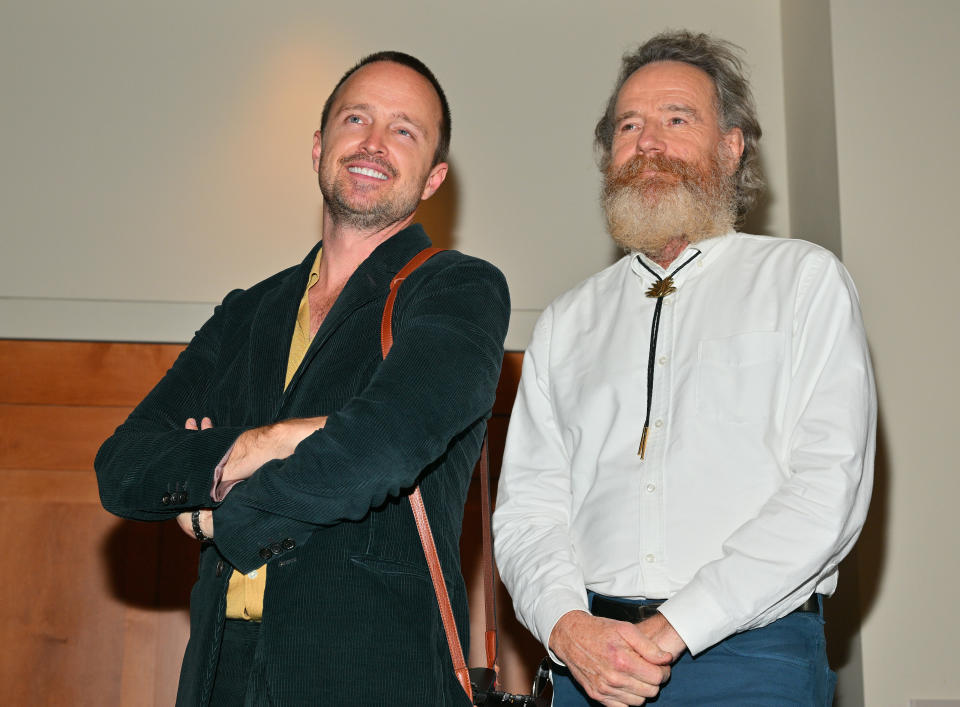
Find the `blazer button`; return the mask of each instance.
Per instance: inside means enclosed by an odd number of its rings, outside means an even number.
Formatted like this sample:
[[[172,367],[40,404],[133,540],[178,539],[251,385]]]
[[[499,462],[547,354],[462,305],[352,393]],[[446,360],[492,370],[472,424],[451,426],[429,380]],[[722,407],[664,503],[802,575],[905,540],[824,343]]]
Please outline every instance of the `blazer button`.
[[[184,504],[188,501],[188,495],[185,491],[180,493],[180,499],[179,503]]]
[[[281,554],[284,550],[280,543],[274,543],[270,545],[270,549],[272,553],[277,555]]]
[[[282,541],[282,546],[285,550],[289,550],[293,549],[296,545],[295,540],[288,538]]]
[[[220,559],[222,560],[218,560],[216,567],[216,576],[218,577],[222,576],[225,564],[224,560]]]
[[[268,548],[263,548],[259,551],[259,555],[264,561],[269,560],[273,556],[273,552]]]
[[[165,505],[169,505],[171,503],[172,497],[171,499],[171,494],[167,493],[165,493],[162,498],[161,500],[164,506]]]

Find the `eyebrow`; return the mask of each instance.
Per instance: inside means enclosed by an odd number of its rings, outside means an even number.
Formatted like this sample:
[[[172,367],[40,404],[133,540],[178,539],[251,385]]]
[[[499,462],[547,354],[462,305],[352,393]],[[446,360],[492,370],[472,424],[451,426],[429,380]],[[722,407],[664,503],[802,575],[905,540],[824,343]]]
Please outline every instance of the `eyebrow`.
[[[693,117],[699,117],[698,111],[693,107],[683,104],[667,104],[660,106],[660,109],[667,112],[677,112],[689,115]]]
[[[390,115],[390,119],[404,121],[409,123],[425,136],[430,136],[429,130],[422,124],[412,118],[404,112],[398,111]],[[365,103],[357,103],[343,106],[337,113],[341,114],[345,112],[358,111],[373,112],[373,106]]]
[[[658,110],[665,112],[679,112],[697,118],[701,117],[696,109],[684,104],[665,104],[658,106]],[[625,119],[639,115],[639,111],[629,110],[615,117],[614,124],[618,123]]]

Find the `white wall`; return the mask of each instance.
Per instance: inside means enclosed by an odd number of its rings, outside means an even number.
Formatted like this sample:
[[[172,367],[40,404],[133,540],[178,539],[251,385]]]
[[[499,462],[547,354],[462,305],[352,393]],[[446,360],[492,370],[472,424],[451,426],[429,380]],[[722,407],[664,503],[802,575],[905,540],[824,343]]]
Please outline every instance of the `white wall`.
[[[384,48],[404,49],[426,60],[446,87],[453,110],[452,177],[422,214],[436,241],[492,260],[505,271],[512,290],[514,313],[508,348],[524,349],[535,316],[556,295],[609,262],[616,255],[603,231],[597,199],[599,181],[592,154],[592,132],[624,51],[661,29],[682,26],[715,32],[747,48],[766,133],[764,156],[774,197],[755,228],[787,233],[786,170],[778,4],[766,0],[572,3],[496,0],[481,3],[417,2],[320,3],[303,0],[273,4],[247,1],[126,3],[106,0],[79,3],[6,3],[0,13],[0,94],[4,98],[3,171],[0,183],[0,336],[186,341],[229,289],[248,285],[300,259],[319,235],[319,194],[308,155],[323,101],[339,75],[364,53]]]
[[[875,497],[858,552],[860,595],[864,621],[861,633],[865,704],[907,706],[910,699],[933,698],[960,700],[960,672],[957,668],[957,641],[960,631],[957,503],[960,493],[956,446],[960,384],[955,367],[960,346],[957,305],[960,295],[960,228],[954,211],[958,184],[956,166],[960,148],[960,4],[951,0],[924,0],[910,3],[870,0],[831,0],[840,202],[844,260],[858,285],[875,365],[880,404],[880,429]]]

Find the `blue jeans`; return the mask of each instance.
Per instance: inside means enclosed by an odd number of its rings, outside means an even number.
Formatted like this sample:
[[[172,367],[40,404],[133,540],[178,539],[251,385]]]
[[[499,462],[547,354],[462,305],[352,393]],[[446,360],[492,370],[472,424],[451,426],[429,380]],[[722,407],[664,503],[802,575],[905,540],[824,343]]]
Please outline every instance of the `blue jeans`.
[[[687,652],[673,665],[671,677],[658,696],[646,703],[658,706],[725,705],[740,707],[751,705],[765,706],[794,705],[829,707],[832,703],[836,677],[827,664],[822,607],[820,613],[792,613],[764,627],[733,635],[693,657]],[[553,665],[554,707],[595,707],[600,704],[589,699],[564,666]]]

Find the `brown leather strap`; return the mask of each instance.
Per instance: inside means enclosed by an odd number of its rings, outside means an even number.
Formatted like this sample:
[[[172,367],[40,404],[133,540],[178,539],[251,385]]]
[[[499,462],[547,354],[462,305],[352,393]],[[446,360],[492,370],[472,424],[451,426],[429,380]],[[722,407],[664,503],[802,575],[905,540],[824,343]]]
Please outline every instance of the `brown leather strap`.
[[[492,541],[490,482],[488,444],[488,435],[484,436],[479,464],[482,522],[482,548],[485,618],[486,625],[485,640],[487,667],[494,670],[496,676],[495,687],[499,689],[498,645],[495,594],[495,567],[493,559]]]
[[[434,586],[450,653],[457,678],[472,703],[472,690],[469,677],[469,672],[463,654],[442,570],[421,495],[419,487],[409,496],[410,502]]]
[[[458,680],[471,702],[473,698],[468,669],[463,654],[443,573],[419,487],[409,496],[409,500],[432,579],[454,669]],[[386,357],[393,343],[392,330],[392,314],[398,288],[405,278],[424,262],[442,250],[437,248],[426,248],[413,257],[397,274],[390,283],[390,291],[384,308],[381,325],[381,341],[382,357]]]
[[[393,343],[392,330],[392,317],[394,304],[399,286],[414,270],[433,256],[442,251],[443,249],[428,247],[418,253],[395,275],[390,284],[390,291],[384,307],[381,325],[381,345],[382,357],[385,359]]]

